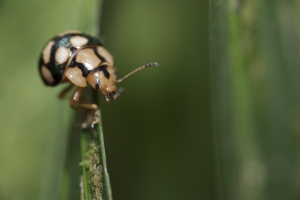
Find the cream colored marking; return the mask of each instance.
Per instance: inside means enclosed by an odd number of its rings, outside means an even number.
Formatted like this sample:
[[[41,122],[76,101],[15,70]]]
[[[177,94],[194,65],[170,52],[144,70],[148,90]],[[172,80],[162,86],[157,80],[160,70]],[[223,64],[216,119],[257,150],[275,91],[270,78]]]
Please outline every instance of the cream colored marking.
[[[82,76],[82,71],[77,67],[73,67],[75,68],[68,68],[65,74],[72,83],[80,87],[86,87],[87,85],[86,78]]]
[[[65,47],[59,47],[56,51],[55,56],[55,60],[59,63],[57,64],[61,64],[67,61],[70,55],[70,49]]]
[[[57,35],[60,36],[60,37],[68,34],[72,34],[75,33],[73,34],[82,33],[81,31],[75,30],[70,30],[68,31],[63,32]]]
[[[80,47],[87,44],[88,43],[88,39],[82,36],[74,36],[70,38],[70,42],[72,46],[76,47]]]
[[[55,42],[53,41],[52,41],[48,42],[48,43],[44,49],[43,52],[42,57],[43,55],[43,60],[45,64],[49,63],[51,55],[51,49]]]
[[[97,50],[99,54],[107,60],[107,62],[111,64],[112,67],[113,65],[113,58],[111,54],[103,47],[97,47]]]
[[[92,70],[100,65],[101,61],[95,54],[93,50],[94,49],[86,48],[85,49],[81,49],[78,53],[76,57],[76,62],[83,63],[88,70]]]
[[[46,66],[42,65],[41,70],[42,75],[45,80],[46,80],[49,85],[51,85],[55,82],[50,71]]]

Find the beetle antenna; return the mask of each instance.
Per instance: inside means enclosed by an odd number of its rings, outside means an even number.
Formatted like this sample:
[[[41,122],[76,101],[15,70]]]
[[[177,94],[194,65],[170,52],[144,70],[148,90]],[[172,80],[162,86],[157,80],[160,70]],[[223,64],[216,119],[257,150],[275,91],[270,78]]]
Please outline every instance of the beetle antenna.
[[[117,80],[118,84],[119,83],[124,80],[124,79],[137,72],[138,71],[139,71],[148,67],[157,66],[158,66],[160,65],[156,62],[152,63],[149,63],[140,67],[139,67],[126,75],[122,78]]]

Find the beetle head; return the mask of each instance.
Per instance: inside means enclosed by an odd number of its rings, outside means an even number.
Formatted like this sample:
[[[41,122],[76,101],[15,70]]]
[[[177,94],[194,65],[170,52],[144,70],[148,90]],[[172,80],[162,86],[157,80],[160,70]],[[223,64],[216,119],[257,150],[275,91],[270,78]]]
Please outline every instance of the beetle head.
[[[95,89],[100,91],[106,98],[106,102],[107,100],[109,102],[111,98],[117,99],[117,87],[116,85],[117,81],[117,77],[115,73],[115,69],[112,67],[105,65],[106,66],[101,66],[94,70],[89,73],[87,77],[87,80],[91,86]]]
[[[115,72],[115,68],[105,65],[100,66],[89,73],[87,77],[87,80],[92,87],[97,90],[101,91],[101,92],[105,97],[107,102],[110,102],[110,99],[115,99],[119,97],[121,92],[123,91],[123,88],[117,89],[116,83],[122,82],[123,80],[136,72],[151,66],[158,66],[158,63],[151,63],[144,65],[134,70],[120,79],[119,78],[118,80]]]

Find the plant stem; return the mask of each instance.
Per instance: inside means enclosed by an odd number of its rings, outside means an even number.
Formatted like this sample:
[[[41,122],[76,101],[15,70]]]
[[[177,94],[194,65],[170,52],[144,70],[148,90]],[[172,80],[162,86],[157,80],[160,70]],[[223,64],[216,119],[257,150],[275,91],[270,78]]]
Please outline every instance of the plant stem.
[[[64,176],[64,190],[61,197],[74,200],[75,199],[88,200],[92,199],[99,200],[105,199],[106,200],[112,200],[112,195],[109,177],[107,171],[106,157],[104,145],[103,128],[102,129],[101,113],[100,113],[97,125],[93,128],[82,129],[80,125],[87,113],[81,112],[76,112],[75,125],[70,134],[70,142],[67,159],[68,159]],[[96,36],[99,32],[99,20],[101,4],[102,1],[93,0],[89,1],[82,1],[82,10],[79,24],[80,30]],[[95,103],[99,102],[98,95],[91,87],[87,87],[83,95],[81,100],[86,103],[91,102]]]
[[[112,199],[112,192],[111,188],[110,181],[107,169],[106,157],[105,150],[104,141],[102,125],[101,113],[100,112],[99,121],[99,134],[100,152],[100,163],[102,164],[103,168],[103,187],[105,195],[105,199],[109,200]]]
[[[86,198],[84,199],[91,199],[91,192],[89,182],[89,177],[88,172],[86,169],[86,164],[84,160],[86,156],[88,148],[88,139],[86,134],[89,134],[87,133],[82,132],[80,135],[80,146],[81,150],[82,166],[82,177],[80,181],[82,182],[81,187],[82,187],[81,192],[81,196],[84,197]]]

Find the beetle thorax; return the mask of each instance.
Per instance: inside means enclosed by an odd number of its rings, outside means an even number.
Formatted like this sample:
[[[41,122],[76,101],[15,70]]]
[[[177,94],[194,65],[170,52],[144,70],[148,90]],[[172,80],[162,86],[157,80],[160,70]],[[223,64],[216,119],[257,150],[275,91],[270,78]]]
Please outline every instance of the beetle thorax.
[[[102,65],[104,66],[100,66],[95,70],[90,72],[87,78],[88,83],[95,89],[101,91],[104,96],[107,96],[107,94],[115,92],[117,89],[116,84],[117,80],[117,76],[115,75],[115,71],[113,67],[106,65]]]

